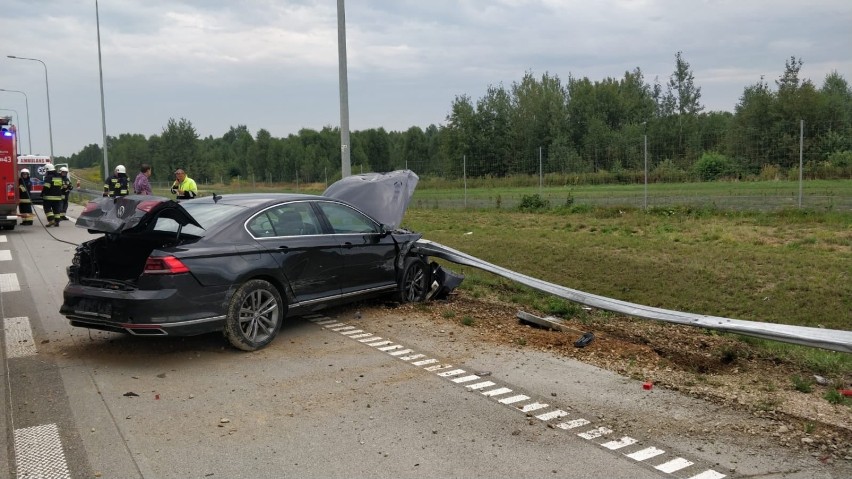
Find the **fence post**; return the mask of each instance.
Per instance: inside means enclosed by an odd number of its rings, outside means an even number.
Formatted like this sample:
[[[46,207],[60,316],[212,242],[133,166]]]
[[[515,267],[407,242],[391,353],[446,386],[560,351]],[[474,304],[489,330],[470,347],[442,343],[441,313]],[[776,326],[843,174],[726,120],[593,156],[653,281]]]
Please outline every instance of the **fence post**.
[[[543,185],[543,171],[542,152],[542,148],[540,145],[539,150],[539,175],[540,179],[539,184],[539,195],[543,195],[542,189]]]
[[[799,198],[798,205],[800,209],[802,206],[803,184],[803,122],[803,118],[800,122],[800,152],[799,175]]]
[[[464,206],[466,209],[467,205],[467,193],[466,172],[466,155],[463,155],[463,173],[464,195]]]
[[[647,132],[644,135],[644,210],[647,210],[648,192],[648,167],[647,144]]]

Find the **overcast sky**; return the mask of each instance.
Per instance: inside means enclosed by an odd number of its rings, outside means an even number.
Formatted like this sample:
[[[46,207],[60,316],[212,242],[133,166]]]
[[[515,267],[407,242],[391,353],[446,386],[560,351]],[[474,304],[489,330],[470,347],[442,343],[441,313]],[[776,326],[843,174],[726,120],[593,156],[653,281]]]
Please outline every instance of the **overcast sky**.
[[[483,97],[489,84],[509,87],[529,71],[539,78],[545,71],[567,83],[569,75],[598,81],[640,67],[648,83],[666,83],[673,70],[678,50],[690,64],[707,110],[733,110],[744,88],[765,78],[772,87],[792,55],[805,61],[800,75],[821,86],[826,74],[836,71],[852,83],[852,1],[728,0],[538,0],[453,1],[449,0],[351,0],[346,3],[350,128],[357,131],[380,126],[393,131],[444,123],[455,96]],[[201,137],[223,135],[232,126],[245,124],[253,135],[263,127],[276,137],[339,124],[337,0],[99,0],[100,26],[107,134],[140,133],[148,136],[161,133],[169,118],[190,120]],[[95,0],[7,0],[3,2],[0,88],[25,91],[28,99],[33,153],[50,154],[44,67],[38,62],[5,58],[9,55],[37,58],[47,65],[55,155],[67,156],[92,143],[103,143]],[[29,152],[25,97],[19,93],[0,92],[0,108],[18,110],[23,153]]]

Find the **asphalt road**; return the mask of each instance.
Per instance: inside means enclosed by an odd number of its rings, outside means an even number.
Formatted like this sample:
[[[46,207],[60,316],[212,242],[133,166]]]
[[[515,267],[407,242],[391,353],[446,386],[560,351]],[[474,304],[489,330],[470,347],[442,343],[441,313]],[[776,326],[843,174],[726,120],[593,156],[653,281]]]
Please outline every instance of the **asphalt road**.
[[[642,390],[641,383],[577,362],[511,347],[499,348],[401,317],[357,317],[351,309],[333,310],[323,317],[291,319],[268,349],[248,354],[231,348],[219,334],[189,338],[139,338],[70,327],[58,312],[74,245],[92,236],[69,222],[57,228],[21,227],[0,235],[0,310],[4,317],[2,398],[4,441],[0,454],[0,477],[103,478],[376,477],[659,478],[783,477],[788,478],[847,477],[850,471],[827,468],[809,456],[796,456],[758,435],[734,431],[722,439],[701,434],[705,423],[723,421],[733,424],[747,419],[734,412],[666,390]],[[691,435],[665,424],[695,424]],[[71,218],[82,209],[73,205]]]

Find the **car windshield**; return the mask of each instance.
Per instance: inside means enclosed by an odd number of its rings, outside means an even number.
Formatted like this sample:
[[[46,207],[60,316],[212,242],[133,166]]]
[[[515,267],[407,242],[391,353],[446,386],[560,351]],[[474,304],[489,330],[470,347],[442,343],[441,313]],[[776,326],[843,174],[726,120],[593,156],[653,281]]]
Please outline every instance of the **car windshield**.
[[[191,224],[187,224],[181,229],[181,233],[200,237],[204,236],[207,230],[220,223],[234,217],[245,210],[240,206],[218,203],[207,203],[186,201],[181,203],[181,206],[203,227],[201,228]],[[164,217],[159,217],[154,228],[155,231],[174,232],[178,231],[179,223],[173,219]]]

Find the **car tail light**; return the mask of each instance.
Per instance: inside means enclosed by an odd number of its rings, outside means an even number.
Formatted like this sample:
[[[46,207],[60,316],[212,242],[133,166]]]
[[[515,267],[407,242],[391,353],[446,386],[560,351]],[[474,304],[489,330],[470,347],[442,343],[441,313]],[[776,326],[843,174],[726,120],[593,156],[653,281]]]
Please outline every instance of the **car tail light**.
[[[7,184],[6,193],[6,197],[7,201],[12,201],[16,199],[16,191],[13,183],[9,183]]]
[[[143,274],[179,274],[189,272],[189,268],[177,258],[173,256],[168,256],[166,257],[149,257],[147,258]]]

